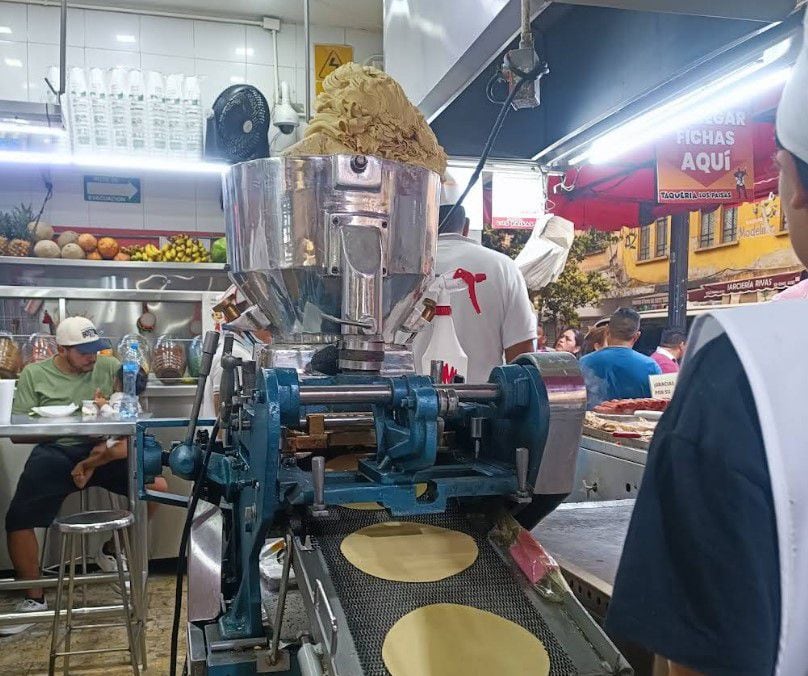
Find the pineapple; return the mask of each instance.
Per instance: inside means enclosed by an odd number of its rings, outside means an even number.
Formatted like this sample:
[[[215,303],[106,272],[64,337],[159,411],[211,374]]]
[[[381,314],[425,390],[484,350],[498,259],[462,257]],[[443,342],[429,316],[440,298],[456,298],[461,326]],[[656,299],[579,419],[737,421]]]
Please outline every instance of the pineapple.
[[[30,255],[33,244],[33,236],[28,227],[28,223],[34,219],[33,213],[30,205],[26,206],[21,204],[19,207],[15,207],[10,216],[10,224],[7,230],[7,236],[9,239],[7,246],[7,255],[18,257],[25,257]]]

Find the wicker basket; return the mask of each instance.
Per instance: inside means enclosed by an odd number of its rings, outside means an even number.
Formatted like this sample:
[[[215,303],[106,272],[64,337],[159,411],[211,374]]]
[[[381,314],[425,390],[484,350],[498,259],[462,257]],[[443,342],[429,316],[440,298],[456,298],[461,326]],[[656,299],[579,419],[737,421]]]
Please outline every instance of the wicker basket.
[[[15,379],[18,375],[21,368],[21,351],[19,346],[10,333],[0,332],[0,379]]]
[[[187,363],[186,350],[183,341],[166,335],[159,337],[155,346],[152,359],[152,369],[156,377],[165,384],[173,384],[184,375]]]

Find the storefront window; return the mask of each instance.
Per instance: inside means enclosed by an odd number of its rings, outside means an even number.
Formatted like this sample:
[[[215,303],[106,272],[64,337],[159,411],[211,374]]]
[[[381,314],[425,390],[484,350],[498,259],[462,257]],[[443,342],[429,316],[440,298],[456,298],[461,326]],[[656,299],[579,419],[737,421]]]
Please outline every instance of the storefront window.
[[[738,233],[737,232],[738,209],[735,207],[723,208],[722,219],[722,243],[727,243],[736,242]]]
[[[655,256],[656,258],[667,256],[668,252],[668,218],[661,218],[656,220],[655,229]]]
[[[640,227],[639,232],[638,259],[640,261],[650,260],[650,245],[651,225],[645,225]]]
[[[714,245],[716,218],[716,211],[711,211],[709,212],[701,212],[700,230],[699,239],[699,249],[709,248]]]

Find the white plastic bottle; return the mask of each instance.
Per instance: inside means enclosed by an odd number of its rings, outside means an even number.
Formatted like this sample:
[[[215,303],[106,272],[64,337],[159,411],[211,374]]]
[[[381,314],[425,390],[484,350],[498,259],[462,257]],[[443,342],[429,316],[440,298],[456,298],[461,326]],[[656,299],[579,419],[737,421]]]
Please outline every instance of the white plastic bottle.
[[[132,151],[137,154],[143,154],[147,152],[146,131],[147,110],[146,106],[145,91],[142,74],[140,70],[130,70],[128,78],[128,92],[130,119]]]
[[[90,73],[90,85],[89,89],[93,120],[93,147],[96,152],[106,153],[110,152],[112,145],[111,114],[104,71],[100,68],[91,68]]]
[[[185,156],[186,142],[183,89],[184,76],[180,74],[167,75],[165,94],[167,122],[167,144],[169,155],[180,157]]]
[[[434,316],[432,320],[433,329],[430,341],[421,358],[420,369],[421,374],[430,374],[432,360],[438,360],[444,362],[440,382],[446,384],[454,383],[458,377],[465,382],[468,375],[468,357],[457,338],[452,316],[452,310],[449,297],[452,292],[466,291],[478,314],[482,313],[476,299],[475,284],[485,280],[485,275],[475,275],[463,269],[459,269],[451,273],[445,274],[436,280],[438,297]]]
[[[158,155],[165,155],[168,149],[167,140],[167,131],[168,127],[165,94],[165,82],[162,74],[156,71],[148,71],[146,78],[146,102],[147,106],[146,125],[146,141],[147,147],[151,154]]]
[[[112,69],[109,75],[109,99],[111,118],[112,146],[113,152],[117,154],[126,154],[132,150],[132,130],[130,108],[128,80],[126,72],[123,68],[117,67]]]
[[[68,103],[71,134],[71,140],[74,152],[79,153],[86,153],[92,151],[93,145],[93,121],[91,104],[85,74],[83,68],[71,68],[68,80]]]
[[[186,156],[190,159],[200,159],[202,154],[202,119],[201,96],[198,76],[189,76],[184,79],[183,86],[183,108],[185,123],[185,146]]]

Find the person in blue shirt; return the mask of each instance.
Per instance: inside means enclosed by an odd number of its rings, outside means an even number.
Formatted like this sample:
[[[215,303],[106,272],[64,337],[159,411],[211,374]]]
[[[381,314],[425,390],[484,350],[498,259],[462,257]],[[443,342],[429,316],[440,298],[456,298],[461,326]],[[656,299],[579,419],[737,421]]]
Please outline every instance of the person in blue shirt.
[[[647,398],[651,396],[649,376],[660,374],[661,370],[654,360],[633,350],[634,345],[640,336],[640,315],[632,308],[618,308],[610,319],[607,331],[607,347],[583,357],[580,362],[587,389],[587,408],[591,409],[605,401],[615,399]]]

